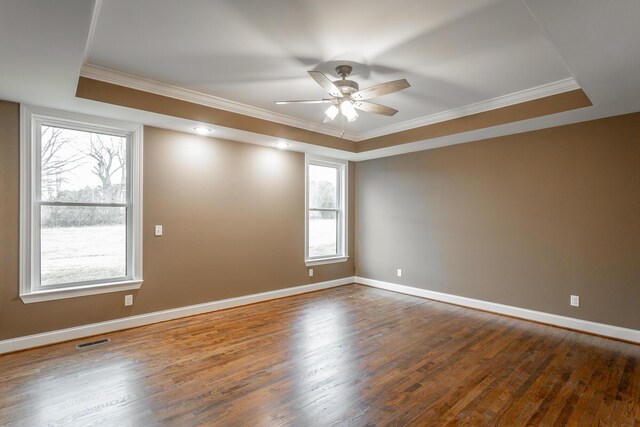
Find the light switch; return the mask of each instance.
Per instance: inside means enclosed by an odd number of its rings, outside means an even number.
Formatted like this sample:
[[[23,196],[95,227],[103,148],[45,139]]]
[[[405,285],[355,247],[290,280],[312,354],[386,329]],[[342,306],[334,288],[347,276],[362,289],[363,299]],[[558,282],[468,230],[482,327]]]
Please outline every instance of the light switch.
[[[163,234],[163,229],[162,225],[155,225],[155,236],[162,236]]]

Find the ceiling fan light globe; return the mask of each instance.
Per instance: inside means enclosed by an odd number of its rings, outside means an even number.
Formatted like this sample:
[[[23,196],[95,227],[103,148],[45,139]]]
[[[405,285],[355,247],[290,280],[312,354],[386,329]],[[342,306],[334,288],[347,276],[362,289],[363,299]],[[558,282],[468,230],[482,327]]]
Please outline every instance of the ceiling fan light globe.
[[[346,117],[349,122],[351,122],[357,119],[358,115],[351,101],[343,101],[340,105],[340,110],[342,114]]]
[[[340,111],[346,116],[348,112],[349,112],[355,109],[354,108],[352,104],[349,100],[345,100],[340,103]]]
[[[325,111],[325,114],[331,121],[335,119],[335,118],[339,112],[338,106],[332,105]]]

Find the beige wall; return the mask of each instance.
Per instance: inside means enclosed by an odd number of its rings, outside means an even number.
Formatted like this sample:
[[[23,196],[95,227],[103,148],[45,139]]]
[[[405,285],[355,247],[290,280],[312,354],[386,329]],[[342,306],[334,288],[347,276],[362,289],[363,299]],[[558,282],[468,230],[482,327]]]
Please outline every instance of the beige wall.
[[[309,279],[303,260],[304,222],[304,158],[302,154],[145,127],[144,186],[144,285],[135,294],[135,306],[123,307],[123,292],[24,305],[18,296],[19,210],[19,105],[0,101],[0,339],[4,339],[220,299],[354,275],[354,254],[361,276],[611,324],[640,329],[640,113],[370,161],[350,165],[350,244],[350,262],[314,268],[315,276]],[[581,295],[581,308],[570,308],[567,301],[571,293]],[[153,224],[163,224],[165,236],[158,238],[152,236]],[[403,268],[403,278],[396,278],[395,269]]]
[[[640,329],[640,113],[358,163],[356,167],[356,231],[357,275],[365,277],[631,328]],[[569,294],[578,294],[581,298],[580,308],[569,307]],[[396,268],[403,268],[403,278],[396,277]]]
[[[315,276],[309,279],[304,262],[304,154],[284,151],[153,128],[145,128],[144,159],[144,249],[143,253],[144,283],[139,291],[134,292],[134,307],[123,307],[123,292],[37,303],[25,304],[18,298],[19,210],[19,108],[15,103],[0,102],[0,340],[160,310],[350,276],[354,274],[353,244],[349,262],[314,267]],[[350,182],[350,242],[353,242],[353,178]],[[153,237],[153,224],[164,225],[164,237]]]

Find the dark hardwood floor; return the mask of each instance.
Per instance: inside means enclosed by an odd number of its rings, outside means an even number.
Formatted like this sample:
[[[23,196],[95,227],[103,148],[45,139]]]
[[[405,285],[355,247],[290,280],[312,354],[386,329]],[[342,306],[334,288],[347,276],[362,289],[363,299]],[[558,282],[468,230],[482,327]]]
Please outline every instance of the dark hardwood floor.
[[[75,351],[76,341],[0,356],[0,425],[179,425],[296,425],[449,425],[640,425],[640,346],[602,338],[357,285],[352,285],[109,334],[111,344]]]

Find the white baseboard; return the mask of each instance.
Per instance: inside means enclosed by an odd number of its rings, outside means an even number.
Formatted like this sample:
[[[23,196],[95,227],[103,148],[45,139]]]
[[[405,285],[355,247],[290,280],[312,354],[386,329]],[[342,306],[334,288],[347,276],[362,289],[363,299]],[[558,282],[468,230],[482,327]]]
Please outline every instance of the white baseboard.
[[[0,341],[0,354],[86,337],[150,324],[174,319],[196,315],[259,302],[350,284],[355,282],[355,277],[345,277],[345,278],[259,293],[172,309],[138,315],[97,323],[21,337]]]
[[[155,312],[70,328],[21,337],[0,341],[0,354],[12,352],[56,343],[155,323],[274,299],[355,283],[415,296],[515,317],[634,342],[640,343],[640,331],[636,330],[516,307],[438,292],[361,277],[345,277],[345,278],[254,294],[172,309]]]
[[[355,277],[356,283],[387,290],[467,307],[538,322],[590,333],[624,340],[640,344],[640,330],[626,328],[542,312],[506,305],[475,299],[402,285],[371,279],[360,277]]]

